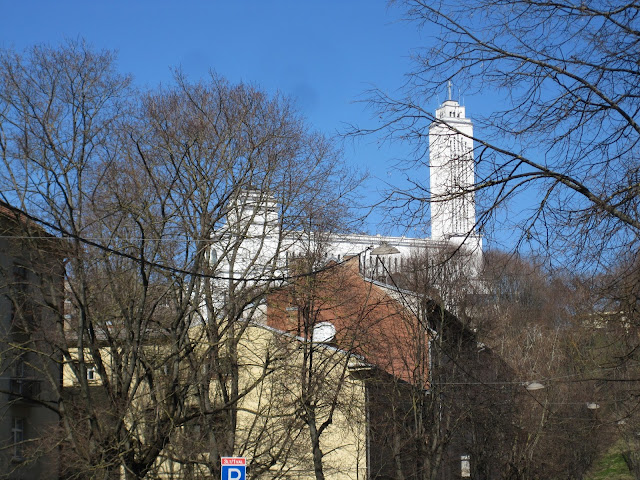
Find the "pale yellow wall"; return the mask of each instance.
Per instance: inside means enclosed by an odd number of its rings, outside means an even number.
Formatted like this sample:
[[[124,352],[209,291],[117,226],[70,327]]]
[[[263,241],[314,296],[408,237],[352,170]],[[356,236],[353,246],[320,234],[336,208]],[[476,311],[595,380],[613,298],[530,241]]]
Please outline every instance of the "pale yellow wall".
[[[294,414],[300,393],[300,382],[302,353],[300,340],[258,325],[250,325],[244,333],[239,346],[241,390],[250,392],[239,402],[238,424],[235,455],[244,455],[250,464],[255,451],[265,452],[267,446],[271,446],[271,454],[287,460],[276,463],[270,470],[255,478],[288,478],[297,479],[314,478],[310,437],[307,429]],[[358,480],[366,478],[366,440],[365,395],[363,382],[353,378],[347,372],[343,373],[347,355],[335,349],[319,348],[316,355],[333,368],[328,378],[323,378],[323,392],[332,397],[337,384],[342,381],[337,399],[339,406],[334,412],[332,425],[321,436],[321,448],[325,455],[324,468],[326,477],[331,479]],[[162,458],[156,465],[161,476],[168,479],[181,478],[180,466]],[[78,384],[68,364],[64,368],[64,383],[67,387]],[[139,407],[143,408],[145,394],[141,394]],[[277,455],[284,445],[288,454]],[[101,352],[103,359],[108,358],[107,352],[105,348]],[[194,338],[202,338],[199,332],[193,331]],[[207,453],[202,453],[202,461],[207,462]],[[86,351],[86,358],[89,363],[91,356]],[[265,371],[265,362],[268,357],[269,361]],[[137,407],[132,408],[133,417]],[[157,345],[149,348],[162,348]]]
[[[261,365],[267,351],[274,357],[284,357],[274,365],[274,373],[269,376],[241,402],[241,434],[250,435],[249,426],[253,425],[257,416],[271,418],[275,424],[279,421],[277,416],[282,415],[287,422],[292,420],[295,397],[300,395],[302,355],[301,341],[261,327],[250,327],[241,344],[247,360],[247,374],[244,378],[246,383],[259,379],[262,372]],[[323,464],[326,478],[339,479],[366,479],[366,464],[365,431],[366,425],[364,384],[352,378],[344,368],[349,356],[335,349],[318,347],[317,353],[319,361],[327,362],[331,367],[332,372],[328,378],[321,379],[325,385],[323,394],[332,398],[335,393],[336,385],[340,385],[337,400],[338,407],[334,411],[332,425],[321,435],[321,449],[325,455]],[[289,478],[314,478],[310,438],[307,428],[302,426],[300,435],[295,442],[300,454],[290,456],[289,461],[273,467],[273,473],[290,471]],[[250,440],[246,437],[238,441],[239,445]],[[326,420],[326,415],[319,418],[319,422]]]
[[[78,380],[69,361],[65,359],[63,362],[63,387],[70,387],[78,385]],[[71,349],[69,353],[72,359],[71,362],[77,363],[80,356],[78,350]],[[93,363],[91,354],[88,349],[85,349],[84,359],[86,365],[90,365]],[[94,375],[94,380],[88,380],[90,385],[99,385],[101,381],[100,376],[96,371]],[[108,351],[106,348],[101,351],[102,358],[108,358]]]

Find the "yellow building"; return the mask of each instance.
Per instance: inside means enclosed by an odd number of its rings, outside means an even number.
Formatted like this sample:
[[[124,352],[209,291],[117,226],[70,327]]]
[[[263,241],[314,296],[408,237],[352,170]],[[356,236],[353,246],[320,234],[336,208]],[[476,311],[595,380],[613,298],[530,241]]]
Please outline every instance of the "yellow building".
[[[91,347],[71,352],[64,367],[65,404],[70,408],[76,404],[77,431],[93,422],[85,443],[102,433],[106,447],[119,448],[119,454],[102,462],[113,478],[220,479],[220,457],[246,457],[248,478],[324,478],[354,480],[393,478],[394,472],[412,470],[412,455],[398,450],[400,444],[390,434],[389,422],[403,421],[411,415],[413,393],[422,397],[427,387],[429,357],[427,332],[408,309],[384,287],[360,277],[357,257],[348,262],[273,292],[267,299],[266,318],[262,323],[244,319],[217,325],[195,320],[184,339],[177,345],[175,332],[163,333],[169,327],[156,323],[156,330],[146,332],[131,373],[126,397],[115,390],[121,386],[131,343],[113,322],[107,323]],[[131,472],[122,460],[128,449],[143,458],[142,453],[148,452],[153,461],[143,470]],[[92,476],[90,472],[75,472],[80,478]],[[128,402],[114,401],[116,393]],[[82,450],[85,445],[76,442],[74,448]]]
[[[233,455],[247,458],[249,478],[315,478],[308,418],[303,411],[313,405],[316,426],[324,431],[319,435],[323,469],[327,478],[358,480],[366,478],[366,430],[364,382],[359,374],[363,367],[361,359],[329,345],[312,343],[264,325],[247,322],[238,344],[239,391],[243,394],[232,407],[237,414]],[[182,418],[159,456],[150,478],[213,478],[218,458],[211,459],[211,436],[229,433],[223,431],[213,432],[207,428],[215,424],[215,415],[224,416],[226,407],[217,387],[218,378],[211,378],[209,387],[210,410],[203,414],[201,397],[193,385],[186,389],[192,395],[184,400],[191,405],[192,418]],[[129,424],[138,423],[148,400],[149,391],[145,388],[136,405],[131,405]],[[77,378],[67,363],[64,373],[64,386],[70,391],[77,385]],[[86,371],[97,392],[101,387],[101,380],[90,361],[85,360],[89,366]],[[312,368],[305,367],[303,356],[313,349],[315,362]],[[302,392],[301,377],[310,379],[308,391]],[[196,339],[201,336],[195,327],[193,334]],[[321,427],[331,416],[330,424]]]

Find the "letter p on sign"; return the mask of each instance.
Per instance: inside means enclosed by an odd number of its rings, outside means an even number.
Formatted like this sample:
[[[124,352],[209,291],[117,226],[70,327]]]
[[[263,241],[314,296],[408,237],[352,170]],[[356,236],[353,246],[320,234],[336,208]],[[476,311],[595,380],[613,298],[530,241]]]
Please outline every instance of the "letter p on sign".
[[[246,480],[246,459],[242,457],[221,457],[221,480]]]

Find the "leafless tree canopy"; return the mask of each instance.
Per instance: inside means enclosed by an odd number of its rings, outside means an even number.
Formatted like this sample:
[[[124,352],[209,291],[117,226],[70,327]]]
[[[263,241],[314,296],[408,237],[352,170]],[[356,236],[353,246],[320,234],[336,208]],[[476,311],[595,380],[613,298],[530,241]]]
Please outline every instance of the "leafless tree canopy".
[[[65,273],[57,285],[65,285],[66,305],[47,305],[58,319],[46,334],[58,361],[65,365],[65,390],[60,395],[61,432],[50,437],[63,445],[65,475],[106,479],[122,468],[129,479],[154,474],[167,459],[183,473],[219,475],[219,457],[239,453],[248,446],[236,437],[238,402],[258,384],[240,381],[238,350],[250,317],[259,310],[265,295],[283,279],[277,259],[286,255],[285,232],[338,231],[349,210],[349,198],[358,180],[341,164],[340,153],[328,139],[310,130],[286,98],[268,95],[253,85],[233,85],[217,75],[193,83],[178,72],[172,85],[148,91],[135,90],[129,77],[118,73],[112,52],[96,52],[80,41],[57,48],[36,47],[22,54],[7,50],[0,52],[0,198],[19,209],[44,230],[64,240]],[[27,232],[23,234],[23,247],[46,256]],[[263,377],[273,370],[267,367],[278,354],[276,350],[263,359]],[[202,438],[187,434],[195,421],[205,433]]]
[[[478,220],[485,228],[494,213],[517,219],[521,240],[547,248],[556,247],[567,253],[591,253],[611,259],[617,251],[634,247],[640,224],[638,206],[639,73],[637,60],[640,29],[638,6],[635,2],[512,1],[492,0],[461,2],[408,0],[402,2],[411,25],[424,29],[426,46],[415,45],[414,68],[408,75],[403,94],[393,97],[379,91],[370,92],[370,105],[381,122],[371,130],[357,130],[353,133],[381,131],[391,139],[413,141],[416,163],[426,162],[428,124],[435,120],[432,111],[436,99],[444,100],[448,81],[453,81],[455,95],[487,97],[491,113],[483,117],[474,111],[477,181],[473,187],[483,208]],[[413,192],[393,192],[395,203],[409,209],[408,222],[428,196],[428,185],[418,184]]]
[[[518,0],[438,1],[407,0],[395,2],[405,8],[407,21],[425,32],[425,45],[415,45],[413,66],[400,93],[394,96],[378,90],[369,91],[369,104],[380,123],[368,129],[354,128],[352,135],[380,133],[388,139],[410,142],[414,149],[407,168],[428,165],[428,128],[434,122],[433,105],[444,99],[449,81],[453,82],[455,99],[484,96],[488,115],[473,111],[476,179],[470,190],[477,195],[479,228],[483,234],[515,232],[516,250],[537,251],[560,266],[569,268],[550,276],[521,258],[487,256],[485,309],[471,310],[481,338],[522,375],[537,375],[558,380],[541,395],[532,396],[531,418],[519,418],[521,428],[533,428],[533,443],[521,443],[525,455],[513,463],[521,479],[533,474],[529,460],[538,456],[545,459],[550,470],[541,477],[552,477],[557,452],[546,450],[549,439],[566,431],[568,418],[574,418],[572,443],[596,427],[603,436],[616,430],[616,438],[624,439],[628,462],[637,477],[637,443],[628,437],[637,424],[631,414],[637,410],[638,238],[640,219],[638,208],[639,94],[638,44],[640,39],[640,6],[636,2],[604,1],[591,2]],[[390,191],[389,204],[406,223],[420,222],[431,193],[427,183],[415,182],[413,191]],[[576,442],[575,456],[563,466],[578,476],[593,455],[592,444]],[[586,394],[597,397],[592,417],[584,417],[585,409],[575,407]]]

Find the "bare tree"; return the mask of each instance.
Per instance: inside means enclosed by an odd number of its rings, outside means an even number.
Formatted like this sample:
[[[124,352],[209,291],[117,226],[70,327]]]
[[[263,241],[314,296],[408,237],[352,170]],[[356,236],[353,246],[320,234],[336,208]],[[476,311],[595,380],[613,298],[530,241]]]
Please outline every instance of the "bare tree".
[[[578,3],[570,1],[551,2],[494,0],[463,2],[409,0],[400,4],[406,8],[407,19],[433,35],[429,44],[414,49],[414,69],[409,73],[403,96],[392,97],[379,90],[370,92],[369,103],[382,123],[370,129],[357,129],[354,133],[382,132],[390,139],[412,142],[418,166],[428,161],[426,133],[431,122],[446,123],[446,119],[436,119],[426,103],[443,97],[450,80],[461,95],[489,95],[496,110],[484,116],[474,111],[476,180],[467,190],[475,193],[482,208],[479,217],[480,227],[487,228],[495,214],[518,233],[521,242],[559,250],[565,257],[570,253],[579,254],[578,262],[589,262],[594,255],[606,261],[616,257],[610,253],[634,249],[640,224],[637,213],[638,101],[638,72],[635,49],[638,39],[638,4],[619,2]],[[396,206],[403,206],[409,223],[430,199],[429,186],[417,183],[413,191],[393,191]],[[520,214],[502,215],[502,209],[526,210]],[[449,195],[461,194],[458,186]]]
[[[616,412],[618,407],[636,405],[633,396],[624,395],[631,383],[616,381],[630,378],[635,363],[623,361],[624,351],[628,352],[628,334],[619,322],[610,316],[598,314],[596,291],[591,285],[591,279],[566,272],[546,273],[543,266],[533,260],[497,252],[488,252],[486,256],[485,285],[489,296],[471,308],[480,340],[488,345],[510,366],[516,379],[521,382],[513,424],[517,429],[509,458],[510,472],[515,478],[548,478],[556,476],[581,479],[598,454],[611,444],[617,422],[622,416]]]
[[[395,463],[381,464],[377,474],[395,477],[448,478],[462,474],[477,478],[581,478],[603,446],[608,445],[613,432],[614,404],[634,406],[633,398],[611,386],[604,391],[601,381],[603,377],[630,378],[632,364],[620,360],[615,368],[612,362],[624,351],[624,335],[614,328],[595,319],[593,305],[584,300],[593,294],[582,279],[569,274],[550,276],[532,262],[493,252],[486,254],[485,273],[481,279],[466,277],[450,251],[434,249],[412,259],[402,272],[390,278],[407,288],[396,292],[413,313],[400,319],[413,333],[405,338],[402,350],[416,368],[392,390],[379,385],[374,396],[384,398],[392,408],[378,410],[374,418],[378,428],[386,433],[383,444],[393,445]],[[545,387],[540,391],[526,390],[534,381],[543,382]],[[420,333],[428,335],[428,349],[419,343]],[[456,316],[445,305],[455,308]]]
[[[260,383],[241,381],[242,362],[237,350],[250,318],[258,318],[268,292],[280,285],[286,273],[282,269],[291,233],[301,235],[318,227],[318,219],[339,217],[319,214],[323,207],[346,213],[346,201],[357,179],[343,170],[338,152],[327,139],[308,130],[287,99],[269,96],[251,85],[232,85],[214,74],[209,80],[193,84],[178,73],[173,86],[148,92],[134,92],[127,77],[117,73],[112,53],[95,52],[82,43],[71,43],[59,48],[37,47],[23,55],[4,50],[0,57],[0,150],[4,167],[0,181],[2,196],[51,233],[63,237],[68,244],[65,279],[67,302],[65,317],[59,310],[56,331],[48,337],[65,366],[64,390],[59,406],[67,476],[105,478],[124,472],[127,478],[142,478],[167,467],[168,459],[176,467],[219,476],[220,457],[241,453],[238,441],[238,402]],[[196,422],[204,432],[198,456],[179,442]],[[270,358],[264,358],[263,376],[271,375]]]
[[[372,338],[380,338],[376,333],[384,319],[379,312],[384,302],[358,274],[358,257],[353,257],[340,264],[331,259],[327,262],[324,249],[323,235],[315,237],[304,254],[293,259],[290,266],[297,276],[288,286],[271,299],[269,323],[295,337],[291,357],[295,361],[289,366],[290,376],[296,376],[299,385],[293,389],[289,408],[295,412],[309,447],[311,472],[316,479],[329,478],[350,471],[365,471],[368,467],[365,452],[367,448],[365,437],[367,404],[363,378],[352,372],[353,368],[363,367],[366,371],[371,367],[368,344],[375,343]],[[342,430],[346,432],[338,436],[342,439],[337,443],[335,435]]]
[[[392,277],[399,296],[411,314],[403,317],[405,328],[412,332],[404,338],[402,350],[413,366],[408,376],[387,394],[389,402],[395,406],[381,428],[388,431],[388,442],[395,445],[395,478],[458,478],[461,474],[475,478],[502,478],[508,469],[508,452],[517,432],[513,428],[515,400],[520,387],[514,372],[503,358],[480,340],[477,330],[477,315],[470,308],[479,292],[478,278],[469,278],[464,267],[468,259],[462,250],[433,248],[414,255],[401,273]]]
[[[329,200],[333,182],[341,172],[336,152],[324,138],[304,131],[287,102],[280,98],[269,99],[261,92],[249,87],[228,85],[224,80],[214,77],[209,84],[190,84],[178,76],[178,86],[172,91],[148,97],[144,105],[154,128],[149,137],[136,141],[141,162],[156,171],[156,165],[167,171],[167,204],[171,211],[180,211],[178,230],[188,239],[197,239],[201,244],[185,242],[187,259],[194,274],[190,279],[188,301],[199,306],[198,313],[206,326],[204,341],[212,372],[217,372],[216,366],[226,364],[231,368],[231,376],[216,385],[224,405],[224,436],[212,438],[210,454],[214,459],[234,452],[237,411],[232,405],[240,395],[237,348],[246,324],[238,321],[264,314],[264,295],[278,285],[285,274],[283,261],[296,236],[315,229],[314,215],[319,219],[321,208],[341,208],[342,201]],[[212,408],[208,403],[207,387],[203,393],[205,411]],[[140,148],[143,140],[148,149]]]
[[[514,232],[515,248],[542,252],[548,265],[568,265],[592,278],[590,289],[568,288],[575,279],[588,286],[588,279],[577,277],[565,283],[536,274],[538,284],[500,280],[515,301],[495,301],[495,308],[506,310],[487,318],[485,342],[501,354],[500,341],[511,345],[506,352],[525,347],[526,356],[510,364],[523,366],[522,375],[545,371],[551,377],[572,375],[575,387],[561,386],[545,391],[542,398],[567,403],[585,393],[580,386],[590,384],[593,392],[604,392],[614,404],[621,400],[616,385],[625,385],[628,394],[637,390],[632,372],[637,344],[634,316],[619,312],[634,312],[637,301],[632,291],[638,279],[632,258],[638,248],[638,91],[636,49],[638,42],[638,5],[633,2],[598,2],[478,1],[468,2],[407,0],[399,3],[406,8],[406,19],[432,35],[428,45],[414,49],[414,66],[401,93],[393,96],[379,90],[370,91],[369,104],[381,122],[369,129],[355,128],[353,134],[381,133],[386,139],[411,142],[415,156],[404,165],[409,169],[428,165],[428,129],[431,124],[448,124],[446,119],[435,118],[428,103],[443,97],[450,81],[459,92],[452,95],[482,95],[492,99],[495,110],[485,115],[473,112],[476,177],[472,185],[457,185],[437,198],[427,185],[415,181],[413,190],[395,189],[389,193],[389,204],[408,225],[420,222],[430,203],[474,193],[479,208],[478,227],[483,234],[490,234],[493,227]],[[558,410],[543,408],[535,418],[546,416],[545,431],[559,433]],[[571,451],[586,453],[571,474],[577,476],[591,454],[586,443]],[[534,434],[529,460],[550,445]],[[498,334],[500,318],[513,318],[514,328]],[[612,343],[606,354],[599,347],[607,338]],[[591,377],[595,370],[601,382],[610,381],[606,389]],[[617,338],[605,332],[617,323]],[[579,367],[571,356],[578,355],[585,363]],[[547,292],[548,299],[532,293],[537,290]],[[576,418],[582,419],[584,411],[574,411]],[[556,451],[540,455],[549,459]],[[602,420],[604,407],[597,412]],[[595,318],[611,320],[591,322]]]

